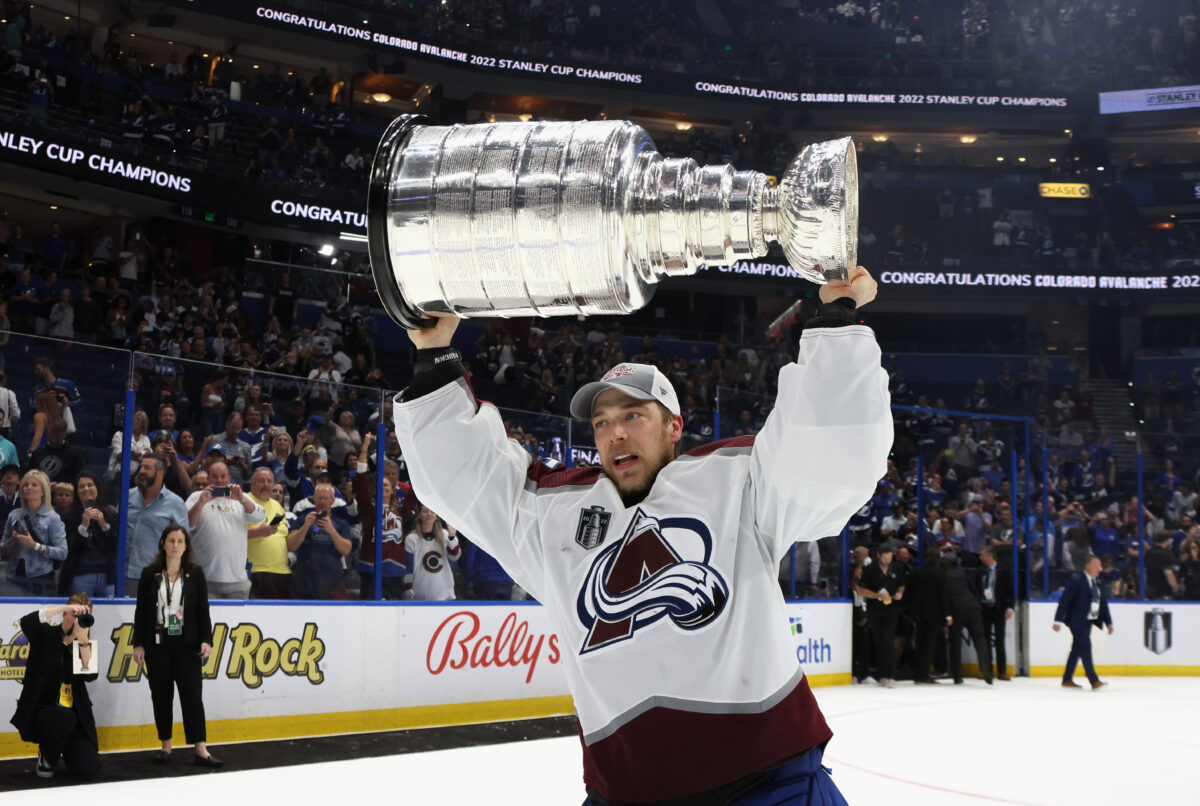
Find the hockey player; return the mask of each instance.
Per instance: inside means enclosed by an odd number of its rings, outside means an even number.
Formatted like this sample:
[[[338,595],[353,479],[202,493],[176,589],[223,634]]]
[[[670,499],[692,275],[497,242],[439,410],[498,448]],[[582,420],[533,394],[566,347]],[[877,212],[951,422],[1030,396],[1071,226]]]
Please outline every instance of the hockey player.
[[[495,557],[518,584],[546,606],[564,650],[564,669],[579,721],[588,804],[718,804],[845,803],[820,761],[831,732],[799,667],[776,575],[779,561],[792,543],[838,533],[883,477],[893,434],[886,375],[872,330],[857,323],[856,309],[874,298],[878,285],[861,266],[845,282],[829,283],[820,290],[822,304],[801,337],[797,361],[780,369],[778,402],[757,436],[724,440],[675,456],[683,428],[678,399],[666,377],[653,366],[625,363],[578,390],[571,403],[572,415],[591,420],[602,467],[549,470],[507,437],[497,409],[473,398],[460,357],[450,344],[458,319],[442,318],[434,328],[409,333],[418,350],[412,383],[394,402],[395,425],[416,494]]]

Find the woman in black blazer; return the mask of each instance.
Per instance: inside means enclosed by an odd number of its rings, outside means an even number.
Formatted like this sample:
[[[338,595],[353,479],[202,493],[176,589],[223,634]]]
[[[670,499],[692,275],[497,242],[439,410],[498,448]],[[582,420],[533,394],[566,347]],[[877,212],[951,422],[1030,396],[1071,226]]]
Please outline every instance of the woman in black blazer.
[[[195,749],[195,765],[218,769],[223,763],[207,751],[205,718],[201,694],[201,662],[211,654],[212,631],[206,582],[202,570],[194,563],[190,535],[184,527],[173,523],[165,528],[160,538],[158,555],[143,571],[139,582],[134,624],[134,661],[145,666],[150,685],[155,721],[162,749],[154,758],[159,763],[170,761],[171,753],[173,690],[178,686],[186,740]]]
[[[64,759],[68,772],[77,778],[94,778],[99,769],[98,738],[90,700],[85,683],[97,680],[97,673],[79,675],[73,674],[72,645],[78,641],[81,646],[81,661],[89,663],[89,631],[77,619],[91,612],[91,600],[84,592],[71,597],[66,606],[50,606],[28,614],[20,620],[20,627],[28,642],[29,652],[16,711],[10,721],[18,729],[22,740],[39,745],[37,777],[50,778],[60,757]],[[61,615],[61,624],[52,622]]]
[[[97,597],[112,598],[115,590],[118,517],[117,511],[109,505],[105,497],[103,484],[98,475],[90,471],[82,471],[76,481],[75,488],[78,499],[63,518],[66,534],[68,553],[61,569],[59,587],[60,595],[81,591]]]

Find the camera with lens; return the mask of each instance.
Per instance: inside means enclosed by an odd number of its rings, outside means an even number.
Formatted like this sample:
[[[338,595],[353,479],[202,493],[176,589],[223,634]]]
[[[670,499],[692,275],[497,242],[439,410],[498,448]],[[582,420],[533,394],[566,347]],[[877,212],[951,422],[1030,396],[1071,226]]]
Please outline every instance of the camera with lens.
[[[76,616],[76,621],[82,628],[89,629],[95,624],[94,616],[90,613],[84,613]]]

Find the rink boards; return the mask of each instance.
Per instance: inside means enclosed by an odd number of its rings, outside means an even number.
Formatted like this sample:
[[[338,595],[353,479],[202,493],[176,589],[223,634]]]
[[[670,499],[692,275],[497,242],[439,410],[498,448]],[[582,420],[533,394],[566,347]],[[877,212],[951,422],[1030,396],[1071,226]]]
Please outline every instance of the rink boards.
[[[1095,628],[1091,632],[1094,661],[1099,676],[1131,675],[1164,676],[1200,675],[1200,603],[1152,601],[1148,602],[1109,602],[1114,629],[1113,635]],[[1031,676],[1061,676],[1071,646],[1071,633],[1064,627],[1058,633],[1052,630],[1057,602],[1030,602],[1028,638],[1029,671]],[[1081,665],[1076,672],[1077,678],[1082,678],[1083,670]]]
[[[571,714],[573,710],[561,667],[564,651],[543,608],[533,603],[368,603],[213,604],[214,650],[203,669],[208,738],[213,743],[387,730]],[[99,642],[100,678],[89,686],[103,751],[157,746],[148,683],[132,659],[133,604],[123,600],[117,604],[98,603],[92,637]],[[798,657],[813,686],[849,683],[851,664],[851,604],[841,601],[788,604],[789,624]],[[39,604],[0,601],[0,704],[14,710],[28,648],[16,622]],[[7,722],[12,710],[0,713],[0,758],[34,753]],[[184,740],[176,703],[175,741]]]

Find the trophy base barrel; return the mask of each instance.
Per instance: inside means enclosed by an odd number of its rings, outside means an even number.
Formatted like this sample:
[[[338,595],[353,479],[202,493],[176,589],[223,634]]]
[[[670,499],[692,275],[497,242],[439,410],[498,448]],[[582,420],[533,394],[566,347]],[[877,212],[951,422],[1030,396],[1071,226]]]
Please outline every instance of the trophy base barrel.
[[[406,298],[391,269],[387,233],[389,174],[397,153],[406,141],[412,129],[428,122],[423,116],[407,115],[398,118],[391,123],[381,139],[371,168],[367,205],[368,229],[368,254],[374,280],[386,312],[401,326],[408,330],[432,328],[436,323],[436,319],[428,316]]]

